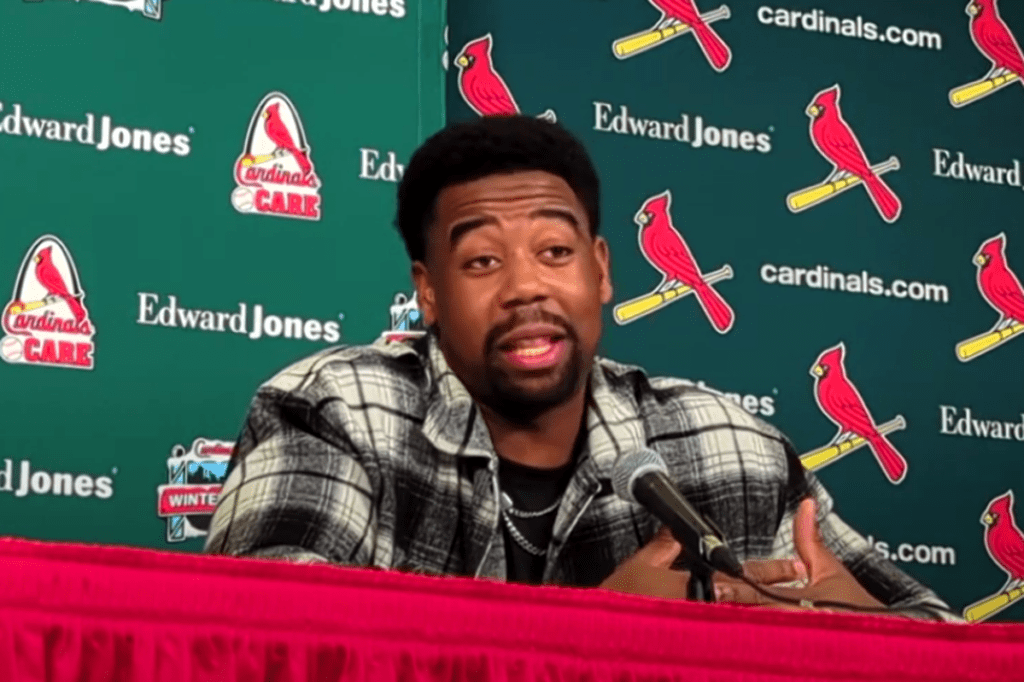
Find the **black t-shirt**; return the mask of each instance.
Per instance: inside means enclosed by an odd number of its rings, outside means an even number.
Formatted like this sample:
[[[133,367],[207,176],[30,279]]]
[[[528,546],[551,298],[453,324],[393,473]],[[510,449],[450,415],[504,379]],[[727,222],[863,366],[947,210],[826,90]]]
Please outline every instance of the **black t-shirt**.
[[[574,456],[567,464],[555,469],[541,469],[527,466],[500,459],[498,473],[499,485],[503,499],[502,525],[507,563],[507,581],[512,582],[538,584],[542,582],[547,550],[551,537],[560,499],[574,471],[576,462]],[[544,554],[537,555],[524,548],[523,543]],[[512,502],[513,511],[505,510],[506,497]],[[515,531],[510,529],[510,523]]]

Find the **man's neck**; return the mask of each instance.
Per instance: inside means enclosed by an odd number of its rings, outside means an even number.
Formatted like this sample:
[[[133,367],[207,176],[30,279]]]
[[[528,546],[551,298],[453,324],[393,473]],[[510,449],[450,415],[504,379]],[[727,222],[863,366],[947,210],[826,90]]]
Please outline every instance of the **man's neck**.
[[[481,404],[481,414],[489,430],[492,442],[498,455],[502,458],[523,465],[538,468],[551,469],[566,465],[572,458],[574,449],[584,427],[584,416],[587,390],[585,386],[568,401],[541,414],[527,424],[513,422]]]

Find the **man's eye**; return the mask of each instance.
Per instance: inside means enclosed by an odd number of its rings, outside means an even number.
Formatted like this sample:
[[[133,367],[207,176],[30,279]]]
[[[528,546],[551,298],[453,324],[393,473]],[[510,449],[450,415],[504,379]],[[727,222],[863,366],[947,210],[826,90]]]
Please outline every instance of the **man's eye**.
[[[572,255],[573,251],[570,247],[562,246],[555,246],[547,249],[546,251],[553,257],[557,259],[562,259]]]
[[[468,269],[485,269],[493,265],[497,261],[493,256],[481,256],[468,261],[465,266]]]

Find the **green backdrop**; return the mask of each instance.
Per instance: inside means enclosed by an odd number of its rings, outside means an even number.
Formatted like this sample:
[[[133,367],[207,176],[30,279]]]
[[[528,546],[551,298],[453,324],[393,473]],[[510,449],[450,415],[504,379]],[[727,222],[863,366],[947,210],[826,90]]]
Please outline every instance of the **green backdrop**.
[[[981,519],[990,501],[1010,490],[1024,496],[1024,389],[1024,334],[1013,335],[969,360],[958,359],[956,345],[992,329],[1001,316],[980,295],[973,258],[983,242],[1004,232],[1008,267],[1024,274],[1024,198],[1020,175],[1024,157],[1024,90],[1019,77],[959,107],[951,105],[951,91],[985,77],[993,64],[973,42],[965,0],[896,3],[879,0],[761,3],[742,0],[698,1],[732,59],[712,46],[707,57],[692,31],[679,31],[669,15],[668,38],[628,55],[615,54],[616,41],[657,28],[663,13],[649,0],[480,1],[450,0],[449,119],[472,118],[480,108],[459,84],[483,63],[477,40],[490,34],[490,63],[526,114],[552,110],[591,150],[603,181],[603,232],[611,245],[614,301],[607,314],[603,354],[661,373],[706,382],[782,429],[804,455],[827,447],[838,429],[816,402],[812,368],[821,353],[843,342],[845,371],[879,426],[902,416],[905,426],[887,434],[908,465],[901,482],[890,482],[868,447],[858,447],[816,469],[844,518],[908,571],[960,609],[999,591],[1008,575],[987,553]],[[734,312],[731,329],[719,334],[693,294],[677,296],[658,310],[617,323],[614,308],[652,291],[663,279],[641,251],[635,217],[649,198],[671,192],[670,219],[705,275],[729,266],[732,276],[712,284]],[[896,219],[888,222],[859,183],[799,211],[789,210],[788,196],[824,182],[834,168],[812,142],[807,110],[818,93],[838,83],[840,112],[873,166],[896,156],[899,167],[880,175],[903,205]],[[1003,0],[998,10],[1019,43],[1024,36],[1024,3]],[[1024,607],[1017,603],[994,617],[1021,620]],[[877,277],[877,295],[860,292],[865,278]],[[458,65],[464,51],[475,56],[470,65]],[[671,11],[686,2],[658,2]]]

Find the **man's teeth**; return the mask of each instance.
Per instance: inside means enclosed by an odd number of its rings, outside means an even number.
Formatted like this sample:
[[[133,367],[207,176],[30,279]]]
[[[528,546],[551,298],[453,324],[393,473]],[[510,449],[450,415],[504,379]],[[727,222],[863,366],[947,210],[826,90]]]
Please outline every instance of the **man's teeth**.
[[[536,356],[547,352],[552,347],[552,339],[548,338],[535,338],[531,339],[524,339],[517,341],[515,347],[512,349],[515,354],[522,356]]]

